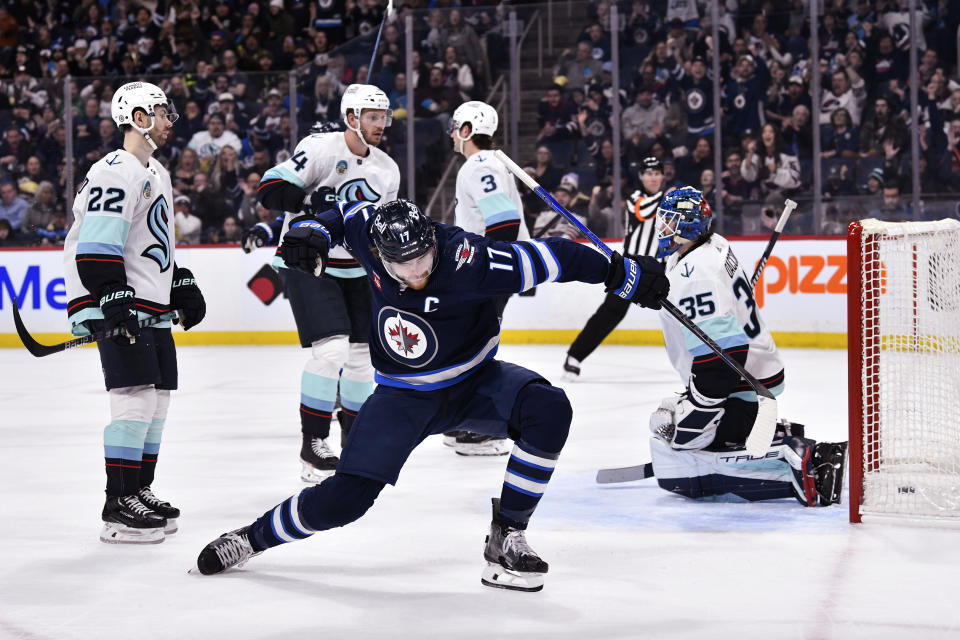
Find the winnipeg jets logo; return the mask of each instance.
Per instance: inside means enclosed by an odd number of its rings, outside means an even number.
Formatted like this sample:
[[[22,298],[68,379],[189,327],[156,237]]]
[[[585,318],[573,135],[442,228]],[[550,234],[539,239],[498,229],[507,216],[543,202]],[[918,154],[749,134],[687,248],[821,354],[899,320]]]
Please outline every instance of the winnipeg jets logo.
[[[467,239],[464,239],[457,248],[456,253],[457,264],[455,270],[459,270],[464,264],[469,264],[472,262],[475,251],[475,247],[470,244]]]
[[[395,360],[409,367],[418,368],[425,366],[435,357],[437,350],[436,336],[428,322],[416,315],[393,307],[384,307],[379,314],[380,342],[386,352]]]
[[[347,181],[338,188],[337,195],[341,201],[351,202],[358,201],[376,202],[380,200],[381,195],[373,189],[365,179],[360,178]]]
[[[171,249],[169,228],[170,222],[169,210],[165,198],[162,194],[150,208],[147,217],[148,228],[150,232],[159,243],[150,245],[141,255],[154,261],[159,265],[161,273],[165,271],[170,267]]]

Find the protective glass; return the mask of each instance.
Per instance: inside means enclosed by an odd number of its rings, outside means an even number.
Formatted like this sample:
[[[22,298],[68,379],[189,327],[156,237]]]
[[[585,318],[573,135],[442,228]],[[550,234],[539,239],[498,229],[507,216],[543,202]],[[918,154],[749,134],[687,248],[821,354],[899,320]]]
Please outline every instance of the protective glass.
[[[390,261],[386,259],[382,260],[384,267],[393,278],[401,282],[408,283],[413,283],[423,280],[429,276],[435,268],[437,255],[435,247],[431,247],[428,251],[418,257],[408,261],[398,263]]]

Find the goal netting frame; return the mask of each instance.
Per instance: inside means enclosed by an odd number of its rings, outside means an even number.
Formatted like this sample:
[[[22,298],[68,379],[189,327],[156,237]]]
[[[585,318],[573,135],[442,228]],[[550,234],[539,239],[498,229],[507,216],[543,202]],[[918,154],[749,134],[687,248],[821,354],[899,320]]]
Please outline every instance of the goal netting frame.
[[[933,222],[892,223],[870,219],[851,222],[848,229],[849,501],[850,522],[860,522],[864,515],[917,521],[934,520],[960,523],[960,221],[950,219]]]

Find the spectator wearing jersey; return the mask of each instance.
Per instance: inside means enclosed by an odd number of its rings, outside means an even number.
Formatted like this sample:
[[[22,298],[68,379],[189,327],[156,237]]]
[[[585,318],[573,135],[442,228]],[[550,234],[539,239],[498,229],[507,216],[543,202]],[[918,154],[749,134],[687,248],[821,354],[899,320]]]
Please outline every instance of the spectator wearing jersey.
[[[676,163],[677,177],[686,185],[693,185],[700,189],[700,178],[704,170],[713,168],[713,155],[712,146],[709,139],[705,137],[701,137],[696,140],[690,153],[677,159]]]
[[[201,170],[205,172],[209,170],[223,146],[230,145],[239,153],[242,149],[242,142],[234,132],[225,130],[225,119],[221,113],[209,114],[207,121],[207,127],[205,131],[201,131],[193,135],[188,144],[188,148],[193,150],[199,155]]]
[[[795,106],[792,115],[784,123],[782,134],[784,148],[789,155],[805,158],[811,158],[813,151],[812,126],[810,112],[807,106],[800,104]]]
[[[739,137],[748,129],[755,131],[760,129],[765,94],[764,89],[769,75],[765,63],[749,54],[740,57],[724,89],[724,112],[727,123],[723,132],[733,140]]]
[[[783,197],[791,195],[801,185],[800,176],[800,168],[798,158],[785,152],[779,133],[771,123],[763,126],[759,141],[751,141],[748,147],[748,153],[741,164],[741,172],[745,180],[752,182],[759,181],[761,197],[770,201],[782,201]]]
[[[545,97],[541,99],[538,108],[538,124],[540,131],[537,138],[537,142],[553,142],[570,139],[576,136],[579,130],[576,118],[577,110],[570,99],[564,96],[563,89],[560,85],[554,84],[548,88]]]
[[[860,126],[861,114],[866,96],[866,89],[864,80],[852,69],[844,66],[846,62],[843,54],[837,56],[837,69],[832,72],[829,90],[824,91],[821,101],[821,112],[819,124],[824,125],[830,124],[830,118],[833,112],[839,108],[845,108],[851,116],[851,121],[854,126]]]
[[[906,126],[901,118],[892,112],[888,98],[880,95],[874,102],[872,112],[868,117],[864,117],[860,131],[860,157],[878,157],[882,155],[882,140],[889,133],[894,135],[899,139],[906,140],[907,132]]]
[[[689,145],[698,137],[712,135],[714,128],[713,101],[713,83],[707,76],[706,60],[701,56],[696,56],[690,64],[690,72],[687,73],[681,69],[677,84],[681,91],[682,100],[686,114],[687,128],[687,144]]]
[[[859,154],[859,130],[852,125],[850,115],[844,107],[835,110],[831,116],[831,124],[822,128],[822,137],[823,149],[821,153],[821,158],[856,158]]]

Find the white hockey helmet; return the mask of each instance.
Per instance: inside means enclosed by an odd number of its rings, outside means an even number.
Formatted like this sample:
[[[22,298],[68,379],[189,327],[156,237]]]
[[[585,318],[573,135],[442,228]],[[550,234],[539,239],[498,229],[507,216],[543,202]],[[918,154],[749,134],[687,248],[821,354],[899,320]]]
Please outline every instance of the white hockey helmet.
[[[471,135],[463,140],[469,139],[472,135],[477,134],[493,136],[498,128],[498,115],[495,109],[490,105],[481,101],[469,101],[460,105],[453,113],[452,120],[454,130],[459,131],[463,125],[469,123],[471,127]]]
[[[340,106],[342,119],[347,123],[347,113],[352,110],[358,118],[364,109],[388,110],[388,117],[392,117],[392,112],[389,107],[390,103],[386,94],[376,86],[364,84],[352,84],[347,87],[342,97]]]
[[[118,89],[114,94],[111,105],[111,116],[117,126],[130,125],[144,136],[155,150],[156,145],[147,133],[154,127],[154,116],[155,106],[159,105],[165,107],[170,121],[175,122],[178,117],[174,105],[160,88],[153,84],[139,81],[125,84]],[[142,128],[135,124],[133,116],[136,109],[142,109],[151,119],[150,127]]]

